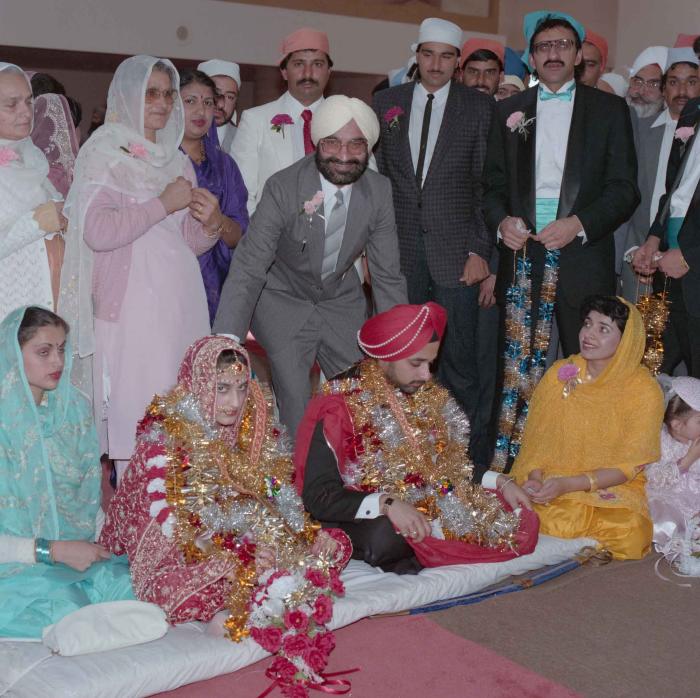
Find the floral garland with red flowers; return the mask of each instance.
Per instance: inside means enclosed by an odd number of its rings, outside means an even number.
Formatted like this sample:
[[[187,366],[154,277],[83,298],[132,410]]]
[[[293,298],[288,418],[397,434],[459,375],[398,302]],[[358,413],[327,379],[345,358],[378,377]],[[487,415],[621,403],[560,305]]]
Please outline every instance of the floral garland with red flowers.
[[[160,525],[165,536],[176,540],[186,562],[194,563],[216,556],[235,561],[227,607],[230,614],[224,624],[230,638],[237,643],[249,635],[266,651],[278,654],[271,677],[287,696],[308,696],[308,687],[324,684],[322,673],[334,644],[333,634],[325,628],[332,616],[333,597],[345,593],[339,574],[353,551],[346,535],[337,529],[327,529],[325,550],[317,535],[319,527],[311,522],[296,491],[290,484],[291,465],[289,444],[285,432],[268,418],[271,408],[257,384],[251,382],[251,393],[242,419],[235,449],[217,437],[202,417],[196,398],[178,387],[165,397],[156,396],[138,430],[153,442],[146,459],[152,515]],[[261,550],[274,551],[274,566],[259,563],[258,554]]]

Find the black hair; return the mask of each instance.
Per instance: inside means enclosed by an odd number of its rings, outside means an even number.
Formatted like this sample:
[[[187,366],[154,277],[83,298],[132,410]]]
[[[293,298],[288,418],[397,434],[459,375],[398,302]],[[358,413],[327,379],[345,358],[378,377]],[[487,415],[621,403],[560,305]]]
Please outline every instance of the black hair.
[[[36,97],[42,94],[51,93],[63,95],[66,95],[65,87],[55,78],[49,74],[37,72],[31,77],[30,82],[33,96]]]
[[[280,62],[280,70],[286,70],[288,62],[293,53],[301,51],[311,51],[317,49],[297,49],[297,50],[286,55],[284,59]],[[333,68],[333,62],[330,56],[324,52],[324,54],[327,60],[329,68]]]
[[[684,61],[679,61],[670,65],[666,71],[662,75],[660,87],[662,91],[666,85],[668,72],[680,65],[686,65],[696,70],[699,68],[697,64]]]
[[[66,99],[68,103],[70,111],[73,124],[76,129],[79,126],[82,120],[82,113],[83,115],[82,105],[74,98],[70,96],[67,96]]]
[[[18,329],[17,337],[20,348],[33,338],[38,330],[43,327],[50,326],[62,328],[67,335],[69,332],[69,326],[67,322],[58,315],[47,309],[35,306],[30,306],[26,310],[22,320]]]
[[[700,36],[696,37],[693,43],[692,48],[696,55],[700,58]]]
[[[179,87],[181,89],[190,84],[199,84],[210,88],[215,96],[218,94],[217,88],[212,78],[200,70],[194,69],[186,69],[180,73],[180,82]]]
[[[462,64],[463,69],[467,63],[474,61],[487,61],[492,60],[497,61],[500,71],[504,72],[504,66],[497,54],[490,50],[481,48],[483,49],[478,49],[467,56]]]
[[[624,332],[629,315],[629,309],[627,305],[614,296],[610,296],[599,294],[595,294],[585,298],[580,308],[580,319],[583,323],[591,311],[595,311],[611,319],[617,326],[621,333]]]
[[[244,355],[241,354],[232,349],[224,349],[218,356],[216,366],[216,370],[221,370],[236,363],[240,363],[246,366],[249,365]]]
[[[546,15],[537,25],[530,41],[529,46],[529,53],[533,55],[537,37],[542,32],[551,29],[559,27],[567,29],[573,33],[576,53],[582,49],[582,42],[578,33],[571,23],[564,19],[550,15]],[[574,66],[574,79],[578,83],[585,70],[584,60],[581,60],[579,64]],[[532,69],[532,74],[537,80],[538,78],[536,69]]]

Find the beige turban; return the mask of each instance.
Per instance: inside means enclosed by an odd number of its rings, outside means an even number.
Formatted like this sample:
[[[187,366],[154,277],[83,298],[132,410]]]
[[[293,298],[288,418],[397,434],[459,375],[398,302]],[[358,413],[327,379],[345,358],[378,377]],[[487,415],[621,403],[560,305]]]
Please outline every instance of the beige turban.
[[[317,143],[321,139],[332,135],[342,128],[353,119],[367,140],[370,151],[378,140],[380,130],[378,120],[374,111],[362,100],[341,95],[334,95],[324,100],[322,104],[315,111],[311,124],[311,135],[313,142]]]

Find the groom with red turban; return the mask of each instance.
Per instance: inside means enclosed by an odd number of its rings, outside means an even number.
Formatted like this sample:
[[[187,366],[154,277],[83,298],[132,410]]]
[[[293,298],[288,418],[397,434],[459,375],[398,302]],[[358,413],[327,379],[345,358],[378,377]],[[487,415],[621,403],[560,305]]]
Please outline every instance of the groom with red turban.
[[[354,557],[393,573],[417,573],[422,567],[471,562],[500,561],[533,551],[537,538],[538,524],[524,492],[506,475],[497,476],[493,492],[471,482],[472,466],[468,457],[469,420],[448,391],[431,381],[431,364],[436,360],[447,321],[446,311],[433,301],[421,305],[399,305],[366,321],[358,333],[358,344],[367,357],[343,375],[323,385],[323,394],[311,400],[299,428],[295,455],[296,485],[309,512],[325,526],[341,527],[353,541]]]

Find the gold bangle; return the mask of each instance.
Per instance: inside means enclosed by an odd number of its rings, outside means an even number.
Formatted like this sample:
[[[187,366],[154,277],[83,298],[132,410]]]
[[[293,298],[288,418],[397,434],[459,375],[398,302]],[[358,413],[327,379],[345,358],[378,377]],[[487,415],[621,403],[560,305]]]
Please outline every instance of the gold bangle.
[[[598,486],[597,477],[594,472],[588,472],[583,474],[588,478],[589,482],[589,492],[593,493],[598,490]]]
[[[219,238],[225,227],[224,220],[223,216],[221,221],[217,228],[210,234],[205,227],[205,233],[207,237],[214,238]]]
[[[683,264],[688,271],[690,268],[683,254],[680,250],[680,247],[679,249],[679,253],[681,257],[682,264]]]

